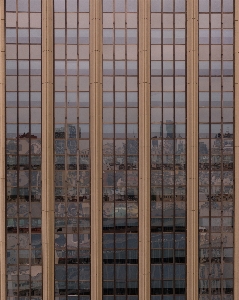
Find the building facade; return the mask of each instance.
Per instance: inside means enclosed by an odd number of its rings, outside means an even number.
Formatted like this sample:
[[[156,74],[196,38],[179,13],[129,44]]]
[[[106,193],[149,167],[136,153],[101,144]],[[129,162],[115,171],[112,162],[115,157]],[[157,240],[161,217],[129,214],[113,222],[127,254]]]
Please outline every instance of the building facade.
[[[0,201],[0,287],[1,299],[14,300],[91,300],[228,300],[239,299],[239,246],[237,236],[239,231],[237,198],[239,194],[239,134],[237,130],[239,121],[238,90],[239,68],[239,2],[233,0],[6,0],[0,3],[1,22],[0,27],[0,88],[1,92],[0,113],[0,186],[1,190]]]

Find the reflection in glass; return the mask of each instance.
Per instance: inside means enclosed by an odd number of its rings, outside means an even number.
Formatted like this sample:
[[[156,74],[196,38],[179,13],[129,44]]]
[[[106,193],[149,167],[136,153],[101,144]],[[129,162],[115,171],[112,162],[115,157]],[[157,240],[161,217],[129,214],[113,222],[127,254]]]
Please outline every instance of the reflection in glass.
[[[233,280],[233,233],[232,217],[233,213],[230,209],[233,205],[233,119],[230,112],[233,110],[233,87],[230,83],[233,77],[233,50],[224,45],[232,44],[233,36],[233,22],[232,5],[233,1],[223,1],[223,7],[220,1],[212,1],[200,0],[199,3],[199,293],[201,298],[214,299],[214,295],[219,298],[232,299],[233,289],[231,283]],[[230,258],[227,260],[224,253],[228,253]],[[222,19],[228,20],[223,26]],[[227,81],[229,84],[222,84]],[[222,8],[224,12],[222,15]]]
[[[133,0],[122,1],[116,0],[103,0],[103,7],[103,294],[106,299],[115,299],[116,294],[123,299],[138,299],[138,174],[138,86],[137,79],[138,73],[137,50],[138,46],[137,15],[137,1]]]
[[[57,0],[54,4],[54,13],[55,25],[54,29],[55,37],[55,130],[55,252],[55,291],[56,299],[64,299],[79,298],[90,299],[90,159],[89,138],[89,1],[84,0],[76,1],[65,1]],[[62,24],[66,24],[66,30],[62,28]],[[83,55],[83,49],[88,49],[85,54]]]
[[[186,109],[185,88],[185,27],[185,1],[163,1],[151,0],[151,300],[160,299],[185,299],[185,278],[186,246],[185,242],[186,204],[186,124],[185,113]]]
[[[6,181],[7,191],[6,195],[7,213],[7,266],[8,282],[7,291],[8,299],[22,298],[27,299],[31,296],[35,299],[42,300],[42,262],[41,219],[41,35],[40,22],[28,22],[29,19],[41,20],[41,0],[30,1],[16,1],[6,1],[6,98],[6,109],[7,113],[6,128],[6,154],[7,168]]]

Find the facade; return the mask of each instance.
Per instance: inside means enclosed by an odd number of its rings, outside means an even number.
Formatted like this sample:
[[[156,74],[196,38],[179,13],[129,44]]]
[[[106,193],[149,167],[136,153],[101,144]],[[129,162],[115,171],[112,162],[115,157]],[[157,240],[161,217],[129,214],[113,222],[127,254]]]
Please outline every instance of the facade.
[[[0,2],[0,88],[1,92],[0,113],[0,156],[2,163],[0,169],[0,287],[1,299],[14,300],[91,300],[228,300],[239,299],[239,247],[237,235],[239,228],[238,218],[239,208],[236,200],[239,195],[239,134],[237,128],[239,124],[238,90],[239,68],[239,2],[230,0],[6,0]]]

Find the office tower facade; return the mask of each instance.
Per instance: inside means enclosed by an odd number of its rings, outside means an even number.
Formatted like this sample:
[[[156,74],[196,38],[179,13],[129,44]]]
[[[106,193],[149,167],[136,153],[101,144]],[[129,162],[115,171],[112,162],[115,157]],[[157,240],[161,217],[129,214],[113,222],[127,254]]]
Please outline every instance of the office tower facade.
[[[239,4],[232,0],[5,0],[0,3],[1,22],[0,83],[1,96],[0,109],[0,155],[2,163],[0,169],[0,248],[0,287],[1,299],[14,300],[75,300],[231,300],[239,298],[239,266],[237,260],[239,249],[237,235],[239,228],[237,198],[239,194],[238,170],[239,144],[238,126],[239,30]]]

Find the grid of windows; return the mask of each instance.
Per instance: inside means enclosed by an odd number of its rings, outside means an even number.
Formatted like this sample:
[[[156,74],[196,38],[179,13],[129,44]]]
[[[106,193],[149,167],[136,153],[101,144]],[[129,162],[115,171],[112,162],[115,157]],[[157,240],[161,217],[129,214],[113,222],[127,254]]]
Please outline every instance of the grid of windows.
[[[54,13],[55,63],[55,135],[55,248],[56,252],[55,265],[55,296],[57,300],[75,299],[90,300],[90,160],[89,137],[89,21],[89,0],[54,0]]]
[[[186,121],[185,117],[186,109],[185,57],[185,31],[186,25],[185,0],[151,0],[151,300],[185,300],[185,251],[186,245],[185,241],[186,203]]]
[[[103,300],[134,300],[138,299],[138,174],[138,52],[138,5],[137,0],[103,0],[103,7],[103,296]]]
[[[6,208],[7,300],[42,300],[41,180],[41,65],[42,49],[41,44],[42,0],[5,0],[6,65]],[[103,40],[103,138],[103,158],[102,162],[103,206],[103,300],[138,300],[138,164],[138,121],[140,117],[138,111],[138,50],[138,20],[139,0],[102,0]],[[151,11],[150,32],[151,128],[151,221],[151,300],[185,300],[186,264],[186,152],[186,102],[191,100],[186,98],[186,5],[188,0],[150,0]],[[90,167],[89,96],[90,0],[54,0],[54,90],[55,190],[55,300],[75,299],[90,300],[90,200],[91,189]],[[234,106],[234,0],[198,0],[199,8],[199,65],[199,128],[198,144],[199,164],[198,182],[199,186],[199,300],[233,300],[233,262],[234,172],[234,126],[233,122]]]
[[[199,7],[199,270],[199,300],[233,300],[233,221],[233,173],[234,169],[233,160],[233,95],[233,18],[233,0],[199,0]]]
[[[41,241],[41,0],[26,1],[22,0],[10,0],[5,2],[6,8],[6,131],[6,174],[7,230],[7,300],[23,299],[25,300],[32,299],[38,300],[42,299],[42,264]]]

